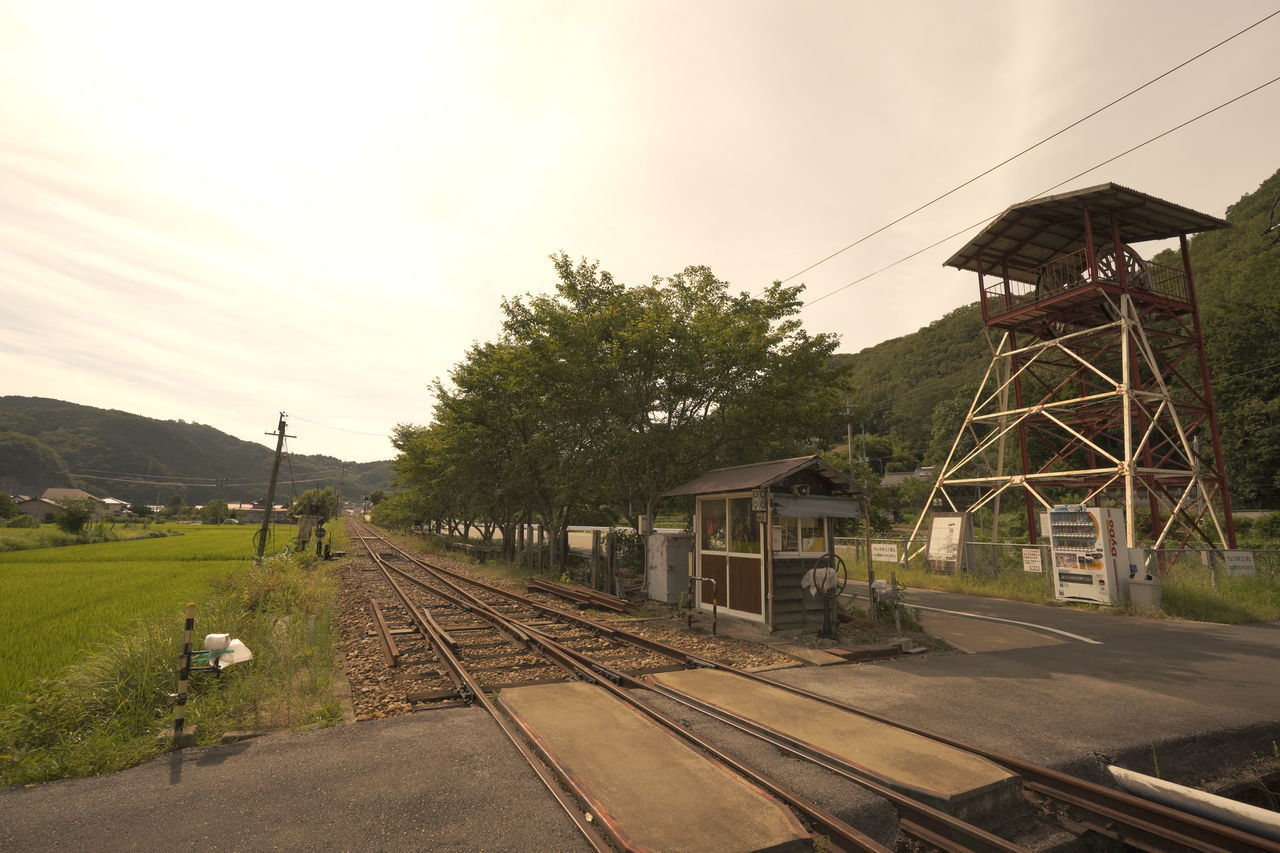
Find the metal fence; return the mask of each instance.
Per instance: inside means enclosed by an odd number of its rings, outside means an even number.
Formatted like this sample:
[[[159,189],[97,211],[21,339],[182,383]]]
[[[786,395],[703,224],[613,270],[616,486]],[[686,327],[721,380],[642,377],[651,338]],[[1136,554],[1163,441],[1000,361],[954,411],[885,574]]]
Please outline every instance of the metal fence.
[[[1212,549],[1144,549],[1143,554],[1146,571],[1166,582],[1219,588],[1231,578],[1247,575],[1254,577],[1253,582],[1275,587],[1280,595],[1280,549],[1240,549],[1252,555],[1254,568],[1251,574],[1228,556],[1241,553]],[[1034,583],[1033,577],[1042,576],[1046,593],[1052,595],[1051,553],[1048,544],[1031,545],[1026,543],[989,542],[968,542],[966,546],[966,573],[991,577],[1002,576],[1021,578],[1020,583]],[[872,568],[880,573],[905,566],[909,570],[928,571],[923,552],[926,540],[872,538]],[[836,537],[836,546],[854,574],[861,575],[866,563],[866,541],[860,538]]]

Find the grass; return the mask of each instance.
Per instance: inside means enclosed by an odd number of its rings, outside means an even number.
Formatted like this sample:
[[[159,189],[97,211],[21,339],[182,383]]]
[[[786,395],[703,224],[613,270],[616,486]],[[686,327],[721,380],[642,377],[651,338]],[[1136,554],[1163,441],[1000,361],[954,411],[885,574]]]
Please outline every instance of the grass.
[[[251,531],[235,527],[179,526],[183,535],[0,553],[0,623],[3,627],[4,666],[0,667],[0,707],[16,701],[32,678],[53,675],[71,663],[97,639],[128,627],[135,621],[177,608],[208,593],[211,583],[247,568],[253,547]],[[276,534],[277,541],[285,540],[288,528]]]
[[[217,579],[201,576],[198,567],[225,568],[223,559],[133,561],[77,562],[69,565],[83,573],[132,568],[147,575],[140,582],[150,596],[177,563],[187,587],[167,593],[155,613],[144,617],[140,611],[117,632],[81,633],[69,666],[41,665],[49,676],[28,681],[20,698],[0,710],[0,784],[18,784],[118,770],[150,758],[168,746],[156,738],[171,722],[171,693],[175,688],[182,633],[182,606],[188,599],[197,601],[196,645],[206,632],[225,631],[243,640],[256,655],[253,661],[233,667],[222,675],[194,673],[187,711],[187,726],[198,726],[200,743],[215,742],[227,729],[259,729],[332,724],[341,720],[341,708],[332,691],[334,648],[331,628],[336,586],[330,564],[293,554],[280,554],[257,565],[248,560],[232,561],[233,571],[210,571]],[[220,555],[232,539],[228,531],[225,544],[212,535],[190,539],[198,553]],[[74,606],[50,611],[54,620],[73,619]],[[85,595],[82,584],[70,585],[71,594]],[[153,541],[168,545],[186,537]],[[244,537],[238,537],[240,553],[244,553]],[[10,560],[0,568],[7,577]]]
[[[1216,587],[1209,569],[1192,560],[1177,563],[1165,575],[1163,587],[1163,605],[1160,611],[1140,610],[1128,606],[1110,607],[1082,604],[1072,606],[1118,613],[1234,624],[1280,619],[1280,585],[1275,577],[1261,574],[1250,577],[1220,577]],[[972,572],[951,575],[927,572],[921,567],[881,563],[876,565],[877,578],[887,578],[896,571],[898,581],[910,587],[988,596],[1039,603],[1055,601],[1049,575],[1012,569],[996,573]],[[848,565],[850,581],[867,581],[865,563],[853,559],[849,551],[841,549]]]

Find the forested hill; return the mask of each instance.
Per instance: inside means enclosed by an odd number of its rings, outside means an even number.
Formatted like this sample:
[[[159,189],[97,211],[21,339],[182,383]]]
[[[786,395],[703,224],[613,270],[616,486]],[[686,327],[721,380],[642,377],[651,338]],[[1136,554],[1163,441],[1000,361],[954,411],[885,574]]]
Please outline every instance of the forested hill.
[[[176,494],[189,504],[201,504],[210,499],[249,501],[265,498],[274,453],[265,446],[236,438],[207,425],[174,420],[162,420],[39,397],[0,396],[0,489],[12,493],[39,495],[47,487],[77,487],[99,496],[110,496],[136,503],[163,503]],[[392,474],[390,461],[354,463],[323,455],[292,455],[282,466],[276,502],[290,500],[295,484],[298,492],[317,486],[340,486],[344,498],[357,500],[372,490],[388,488]]]
[[[1234,227],[1192,237],[1191,256],[1216,397],[1233,500],[1240,508],[1280,508],[1280,244],[1273,244],[1280,230],[1264,236],[1273,204],[1280,196],[1280,170],[1228,209],[1226,217]],[[858,352],[835,356],[851,366],[850,398],[855,408],[855,433],[865,423],[868,455],[875,470],[910,470],[920,463],[941,462],[990,356],[977,302],[953,311],[920,331]],[[1182,263],[1173,255],[1151,259],[1174,267]],[[856,451],[862,439],[855,434]]]

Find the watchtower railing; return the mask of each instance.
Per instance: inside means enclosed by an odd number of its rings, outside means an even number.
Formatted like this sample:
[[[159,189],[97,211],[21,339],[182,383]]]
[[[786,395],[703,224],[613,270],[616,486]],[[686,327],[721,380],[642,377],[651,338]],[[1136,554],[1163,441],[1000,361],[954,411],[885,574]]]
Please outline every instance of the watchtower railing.
[[[1032,270],[1030,282],[999,279],[984,285],[982,295],[984,316],[991,318],[1013,313],[1026,307],[1059,295],[1065,291],[1095,283],[1122,286],[1115,269],[1099,269],[1096,280],[1090,271],[1086,250],[1082,249],[1060,256]],[[1136,293],[1149,293],[1162,298],[1186,304],[1191,303],[1190,292],[1184,270],[1147,261],[1143,261],[1140,269],[1130,271],[1129,288]]]

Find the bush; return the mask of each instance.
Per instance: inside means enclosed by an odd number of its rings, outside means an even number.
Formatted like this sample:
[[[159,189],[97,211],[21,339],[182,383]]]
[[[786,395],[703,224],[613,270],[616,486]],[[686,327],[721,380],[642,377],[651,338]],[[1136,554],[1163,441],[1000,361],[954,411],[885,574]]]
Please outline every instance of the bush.
[[[3,522],[2,526],[12,528],[26,528],[31,529],[38,528],[40,525],[35,518],[25,515],[20,515]]]
[[[87,501],[67,501],[55,515],[54,522],[59,529],[67,533],[79,534],[93,517],[92,503]]]

